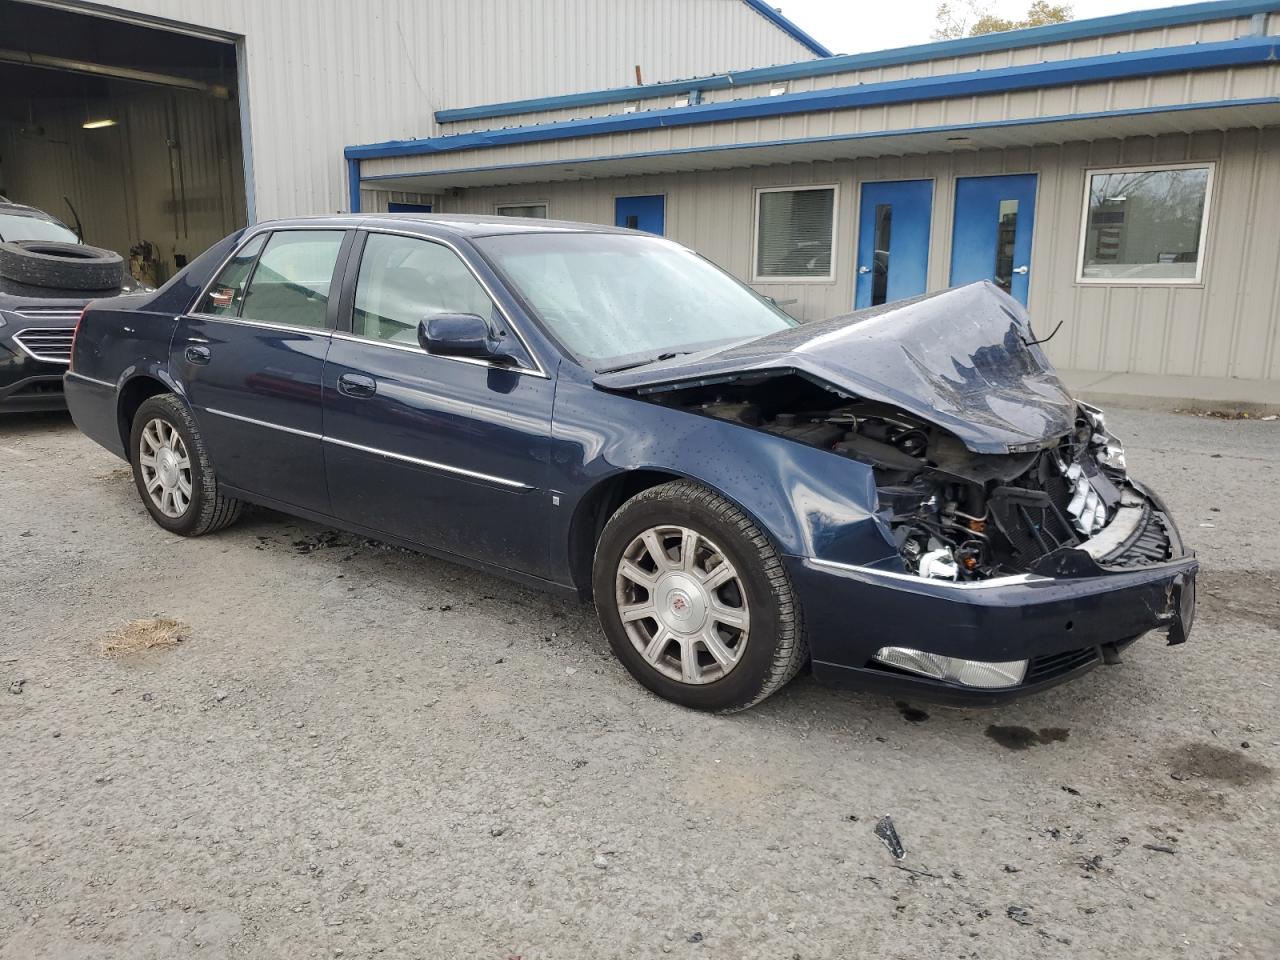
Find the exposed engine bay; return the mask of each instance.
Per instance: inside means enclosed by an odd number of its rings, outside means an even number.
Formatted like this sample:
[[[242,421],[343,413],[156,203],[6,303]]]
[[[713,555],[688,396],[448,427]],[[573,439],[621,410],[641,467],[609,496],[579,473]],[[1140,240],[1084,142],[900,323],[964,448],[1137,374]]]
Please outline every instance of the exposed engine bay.
[[[929,578],[968,582],[1036,570],[1071,548],[1080,548],[1100,566],[1128,567],[1163,562],[1172,555],[1167,518],[1128,482],[1122,446],[1106,429],[1102,412],[1080,403],[1073,430],[1040,448],[1009,454],[974,454],[953,433],[889,405],[840,394],[797,374],[748,377],[651,395],[647,399],[778,435],[859,461],[872,467],[878,491],[878,514],[891,531],[906,572]]]

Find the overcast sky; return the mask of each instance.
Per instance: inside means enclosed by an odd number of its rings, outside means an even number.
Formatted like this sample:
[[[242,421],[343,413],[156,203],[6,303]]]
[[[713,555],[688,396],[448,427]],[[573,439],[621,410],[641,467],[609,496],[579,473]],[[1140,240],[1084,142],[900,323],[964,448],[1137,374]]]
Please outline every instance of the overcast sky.
[[[929,42],[937,21],[938,0],[770,0],[786,16],[836,53],[852,53]],[[1180,0],[1077,0],[1072,4],[1076,20],[1135,10],[1179,5]],[[1024,17],[1031,0],[991,0],[986,4],[995,15],[1011,19]]]

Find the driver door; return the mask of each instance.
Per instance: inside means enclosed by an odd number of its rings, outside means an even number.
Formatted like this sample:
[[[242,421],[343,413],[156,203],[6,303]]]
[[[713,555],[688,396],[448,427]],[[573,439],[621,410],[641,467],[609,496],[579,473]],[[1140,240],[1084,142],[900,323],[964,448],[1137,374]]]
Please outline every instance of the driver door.
[[[505,325],[507,321],[474,273],[450,246],[424,238],[370,231],[365,233],[345,330],[335,334],[324,371],[325,467],[334,514],[343,519],[435,550],[539,575],[546,572],[548,560],[547,463],[554,384],[521,349],[518,367],[497,366],[485,361],[428,355],[417,343],[417,323],[428,315],[471,312]]]

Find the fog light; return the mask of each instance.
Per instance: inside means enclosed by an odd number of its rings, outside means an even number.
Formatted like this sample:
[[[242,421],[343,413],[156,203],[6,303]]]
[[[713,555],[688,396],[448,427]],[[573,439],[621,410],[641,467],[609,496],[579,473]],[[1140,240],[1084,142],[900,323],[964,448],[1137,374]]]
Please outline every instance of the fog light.
[[[1022,682],[1028,666],[1029,660],[990,662],[955,658],[902,647],[885,647],[878,651],[874,659],[897,668],[936,679],[982,688],[998,688],[1015,686]]]

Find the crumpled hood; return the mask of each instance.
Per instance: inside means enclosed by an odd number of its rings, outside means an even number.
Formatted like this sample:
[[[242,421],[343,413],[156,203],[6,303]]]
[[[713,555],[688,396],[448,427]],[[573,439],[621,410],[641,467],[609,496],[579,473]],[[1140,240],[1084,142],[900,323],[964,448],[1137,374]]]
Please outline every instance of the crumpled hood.
[[[595,385],[608,390],[645,392],[742,374],[795,371],[846,394],[890,404],[951,431],[976,453],[1007,453],[1039,448],[1071,431],[1077,407],[1039,346],[1026,343],[1034,339],[1024,307],[1017,301],[986,281],[821,321],[807,323],[740,344],[596,377]]]

